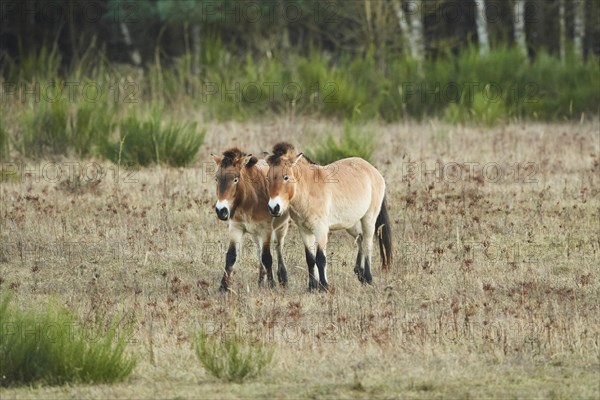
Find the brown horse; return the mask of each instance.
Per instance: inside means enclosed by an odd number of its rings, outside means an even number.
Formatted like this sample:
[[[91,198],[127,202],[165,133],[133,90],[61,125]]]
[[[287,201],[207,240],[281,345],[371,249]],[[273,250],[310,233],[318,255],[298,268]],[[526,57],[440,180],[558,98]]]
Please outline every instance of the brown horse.
[[[292,145],[285,143],[279,143],[274,146],[273,154],[268,157],[269,200],[268,207],[272,216],[290,215],[300,230],[304,243],[309,275],[309,290],[317,289],[318,284],[314,274],[314,264],[318,266],[320,289],[327,289],[328,285],[326,274],[326,249],[329,231],[338,230],[346,230],[360,244],[354,271],[362,283],[372,283],[372,278],[370,266],[374,235],[377,231],[383,270],[387,269],[392,261],[392,248],[390,224],[385,202],[385,182],[378,170],[365,160],[356,157],[343,159],[326,166],[319,166],[301,154],[297,154]]]
[[[215,180],[218,200],[214,208],[219,219],[229,222],[229,246],[226,256],[225,272],[222,279],[220,289],[225,292],[230,287],[234,264],[242,244],[243,235],[247,233],[251,235],[257,247],[259,262],[259,286],[264,282],[265,274],[271,287],[275,285],[272,270],[272,258],[270,248],[271,240],[275,241],[278,259],[278,269],[277,274],[279,282],[284,287],[287,283],[287,273],[284,263],[282,252],[283,244],[289,225],[289,217],[287,213],[282,213],[274,218],[269,213],[266,206],[268,202],[268,184],[266,178],[268,167],[263,160],[259,161],[256,157],[244,153],[237,148],[233,148],[223,152],[222,156],[212,155],[213,160],[217,165]]]

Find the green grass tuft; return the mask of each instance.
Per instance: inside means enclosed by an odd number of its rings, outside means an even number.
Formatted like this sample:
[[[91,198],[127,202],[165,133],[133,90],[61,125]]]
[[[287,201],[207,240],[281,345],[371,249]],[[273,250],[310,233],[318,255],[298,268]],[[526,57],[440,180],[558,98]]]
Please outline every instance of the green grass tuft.
[[[374,136],[361,127],[347,121],[344,126],[344,131],[343,135],[340,139],[336,139],[334,135],[329,133],[323,141],[314,148],[307,151],[307,156],[319,164],[326,165],[341,159],[349,157],[360,157],[370,162],[376,145]]]
[[[240,383],[249,378],[256,377],[272,362],[273,351],[262,344],[256,343],[246,343],[241,339],[232,334],[221,341],[215,338],[209,337],[204,331],[200,331],[196,336],[195,347],[196,354],[203,367],[211,374],[217,378],[226,381]]]
[[[157,163],[162,163],[172,166],[181,167],[189,164],[194,160],[199,149],[203,143],[206,131],[198,132],[196,123],[177,123],[170,121],[163,126],[160,121],[160,116],[155,116],[148,120],[142,121],[135,115],[131,114],[120,123],[120,140],[108,147],[106,156],[114,161],[127,165],[146,166]]]
[[[114,110],[110,102],[104,101],[96,102],[82,102],[77,106],[72,124],[70,145],[79,157],[96,156],[100,156],[106,152],[109,145],[110,138],[115,128],[114,114]]]
[[[69,112],[68,105],[65,101],[48,102],[42,101],[32,108],[24,117],[22,123],[23,135],[22,133],[21,153],[28,157],[39,157],[45,155],[65,155],[70,145],[70,139],[68,131]]]
[[[36,384],[59,385],[70,383],[109,383],[121,381],[130,375],[136,363],[134,359],[125,355],[128,335],[119,334],[116,324],[112,324],[108,331],[103,332],[98,328],[91,329],[80,325],[70,313],[63,309],[50,305],[43,313],[29,310],[22,310],[10,305],[10,295],[5,295],[0,304],[0,386],[15,386]]]

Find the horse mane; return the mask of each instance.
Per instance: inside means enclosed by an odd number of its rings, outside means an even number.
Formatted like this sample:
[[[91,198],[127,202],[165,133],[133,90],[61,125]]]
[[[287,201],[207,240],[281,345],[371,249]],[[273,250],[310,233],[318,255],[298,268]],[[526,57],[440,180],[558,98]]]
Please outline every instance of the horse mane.
[[[225,168],[229,166],[233,166],[240,158],[246,155],[246,153],[242,152],[239,148],[235,147],[226,150],[222,153],[223,157],[222,161],[221,162],[221,168]]]
[[[280,142],[275,144],[273,148],[272,153],[267,159],[267,163],[270,165],[276,166],[280,165],[282,161],[282,157],[290,158],[295,157],[297,153],[293,145],[287,142]],[[309,158],[303,153],[303,157],[311,164],[317,164]]]

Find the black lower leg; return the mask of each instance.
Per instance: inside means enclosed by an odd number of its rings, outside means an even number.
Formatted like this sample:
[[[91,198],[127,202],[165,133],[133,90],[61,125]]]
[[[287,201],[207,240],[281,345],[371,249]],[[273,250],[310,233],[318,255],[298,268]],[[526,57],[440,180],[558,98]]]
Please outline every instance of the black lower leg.
[[[370,257],[365,257],[365,262],[363,278],[364,276],[364,283],[371,284],[372,282],[372,277],[370,269]]]
[[[316,262],[319,273],[320,288],[321,290],[325,290],[328,288],[328,284],[325,276],[326,266],[326,258],[325,254],[322,249],[318,247],[317,249],[316,258]]]
[[[267,278],[270,286],[273,287],[274,285],[274,281],[272,269],[272,258],[269,245],[264,245],[262,249],[262,253],[261,260],[262,264],[266,270]],[[259,284],[261,280],[259,276]],[[262,272],[262,266],[261,268],[261,274]]]
[[[237,257],[235,243],[231,243],[226,254],[226,261],[225,272],[222,279],[220,289],[222,291],[227,291],[230,285],[230,281],[232,272],[233,271],[233,267],[236,261],[236,255]]]
[[[357,276],[359,281],[362,283],[364,282],[364,271],[362,265],[362,251],[359,249],[358,253],[354,270],[354,272]]]
[[[278,263],[278,272],[277,270],[278,279],[279,283],[283,286],[287,286],[287,280],[288,282],[287,273],[287,269],[286,271],[282,253],[279,248],[277,251]]]
[[[308,268],[309,282],[309,291],[311,291],[317,288],[317,284],[318,284],[314,274],[315,259],[314,257],[308,248],[309,247],[305,247],[305,252],[306,260]]]

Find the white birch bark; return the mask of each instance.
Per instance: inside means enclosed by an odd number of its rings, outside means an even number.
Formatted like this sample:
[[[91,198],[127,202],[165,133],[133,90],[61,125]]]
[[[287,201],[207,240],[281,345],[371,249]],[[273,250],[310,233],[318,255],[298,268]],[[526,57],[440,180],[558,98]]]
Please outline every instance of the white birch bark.
[[[527,55],[526,33],[525,30],[525,0],[515,0],[514,9],[514,36],[517,47],[521,52],[522,54]]]
[[[574,49],[576,57],[580,60],[584,60],[584,51],[583,47],[585,32],[585,4],[584,0],[576,0],[574,4],[575,8],[574,11]]]
[[[139,50],[133,47],[133,42],[131,38],[130,32],[125,21],[120,23],[121,32],[123,35],[125,43],[128,48],[129,54],[132,61],[135,66],[141,66],[141,56]]]
[[[392,6],[398,22],[402,39],[402,46],[404,51],[408,49],[409,54],[414,57],[414,50],[410,40],[410,34],[409,27],[407,23],[405,15],[400,0],[392,0]]]
[[[416,60],[421,60],[424,58],[425,48],[424,38],[423,34],[422,11],[422,0],[413,0],[408,3],[408,9],[410,14],[411,28],[411,36],[410,41],[414,47],[414,51],[413,56]]]
[[[565,9],[565,5],[564,0],[559,0],[559,19],[560,33],[559,31],[560,38],[559,42],[560,50],[560,57],[561,61],[565,62],[566,50],[566,32]]]
[[[476,21],[477,29],[479,44],[479,53],[482,55],[488,54],[490,49],[488,30],[487,21],[486,11],[485,0],[477,0],[476,3]]]

